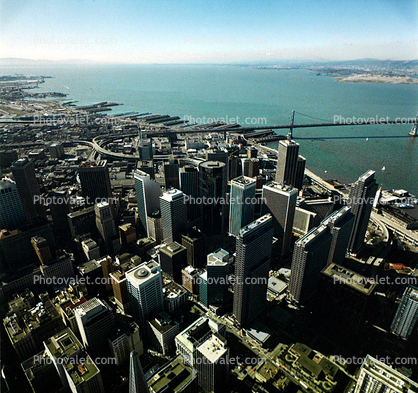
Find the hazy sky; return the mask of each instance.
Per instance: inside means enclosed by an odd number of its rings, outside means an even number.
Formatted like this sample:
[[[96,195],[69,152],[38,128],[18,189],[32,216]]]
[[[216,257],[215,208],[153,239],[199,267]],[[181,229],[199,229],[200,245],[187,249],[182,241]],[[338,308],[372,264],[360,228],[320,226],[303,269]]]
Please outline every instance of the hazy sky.
[[[366,58],[409,60],[418,58],[417,49],[417,0],[258,0],[254,1],[202,0],[124,0],[120,1],[94,0],[0,0],[0,58],[9,57],[52,60],[81,59],[117,63],[217,63],[290,59],[339,60]]]

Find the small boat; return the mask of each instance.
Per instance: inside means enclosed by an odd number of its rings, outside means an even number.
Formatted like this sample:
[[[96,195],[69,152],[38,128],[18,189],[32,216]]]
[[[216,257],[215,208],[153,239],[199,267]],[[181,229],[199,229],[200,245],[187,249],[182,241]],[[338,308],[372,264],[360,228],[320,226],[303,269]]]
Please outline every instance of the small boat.
[[[381,170],[384,171],[386,170],[386,167],[384,165]]]
[[[370,138],[366,138],[366,141],[370,140],[368,139]]]
[[[413,209],[414,207],[413,205],[404,203],[395,203],[395,206],[399,208],[409,209]]]
[[[409,131],[408,135],[416,137],[417,135],[418,137],[417,130],[417,129],[418,115],[414,124],[410,132]]]

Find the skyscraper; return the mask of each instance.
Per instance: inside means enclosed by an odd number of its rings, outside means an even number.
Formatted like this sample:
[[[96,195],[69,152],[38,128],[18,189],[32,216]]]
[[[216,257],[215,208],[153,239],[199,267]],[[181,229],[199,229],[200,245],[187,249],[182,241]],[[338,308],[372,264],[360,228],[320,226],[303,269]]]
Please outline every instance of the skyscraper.
[[[215,161],[205,161],[199,165],[199,178],[200,196],[204,199],[201,205],[201,228],[206,234],[221,233],[225,231],[227,211],[226,198],[227,176],[226,166],[223,162]]]
[[[159,183],[152,179],[150,175],[138,169],[134,173],[135,187],[138,209],[138,216],[141,235],[148,236],[147,221],[147,216],[150,216],[157,211],[160,210],[160,202],[159,198],[161,194],[161,187]]]
[[[343,264],[347,250],[348,244],[354,221],[354,216],[351,212],[351,207],[345,206],[334,212],[327,218],[320,223],[323,225],[327,225],[331,233],[332,239],[327,264],[329,264],[333,262],[337,264]]]
[[[183,193],[192,198],[186,198],[188,199],[186,203],[187,209],[187,216],[189,221],[193,221],[199,217],[200,210],[200,206],[196,202],[196,200],[199,196],[199,173],[196,167],[189,165],[187,165],[180,169],[180,186]]]
[[[152,139],[140,139],[138,145],[141,160],[152,160],[153,158],[153,146]]]
[[[229,223],[229,233],[238,236],[240,229],[253,221],[254,217],[256,186],[256,180],[249,177],[242,176],[235,179],[231,180],[230,208]]]
[[[304,176],[306,164],[306,160],[303,156],[299,155],[298,157],[296,169],[295,178],[293,182],[294,184],[293,186],[299,190],[301,190],[303,185]]]
[[[112,193],[108,166],[106,159],[101,161],[94,162],[86,161],[81,163],[78,169],[79,178],[82,190],[82,194],[86,201],[86,205],[90,206],[105,200],[110,203],[110,198],[112,198]]]
[[[110,240],[116,236],[116,232],[115,223],[112,215],[112,211],[111,207],[108,202],[101,202],[95,205],[96,225],[100,234],[106,245],[109,250],[111,249],[110,244]]]
[[[295,182],[297,169],[297,165],[299,153],[299,144],[291,140],[281,140],[279,144],[278,151],[278,158],[276,172],[276,182],[281,184],[290,185],[295,187]]]
[[[352,225],[354,219],[349,207],[345,206],[332,214],[326,219],[321,222],[320,226],[312,229],[304,236],[296,241],[294,248],[291,269],[291,276],[289,286],[290,299],[295,301],[303,305],[310,299],[315,292],[320,278],[320,272],[329,264],[333,262],[340,263],[344,261],[345,255]]]
[[[281,255],[284,255],[290,251],[292,235],[292,230],[296,206],[298,192],[296,188],[274,182],[268,184],[263,186],[263,200],[264,204],[262,209],[264,213],[270,213],[272,217],[274,229],[274,236],[278,239],[279,245],[279,251]]]
[[[167,163],[164,164],[164,169],[165,187],[167,191],[171,188],[179,189],[180,188],[179,177],[179,166],[177,162],[177,160],[172,160]]]
[[[14,179],[16,183],[25,214],[28,221],[31,222],[38,216],[45,217],[45,210],[40,200],[40,191],[37,179],[36,180],[35,169],[33,161],[26,158],[22,158],[14,162],[11,167]]]
[[[355,217],[352,231],[348,247],[349,252],[354,254],[358,253],[363,245],[374,201],[378,186],[374,178],[375,172],[370,170],[364,173],[352,186],[349,195],[347,205],[351,207],[351,210]]]
[[[146,319],[153,314],[157,313],[163,309],[162,275],[160,265],[153,261],[143,263],[137,267],[128,271],[126,277],[128,288],[130,308],[133,316],[142,327],[146,327]]]
[[[248,225],[242,228],[237,239],[236,253],[235,274],[236,280],[234,290],[234,297],[233,312],[238,322],[241,326],[245,326],[258,316],[266,302],[266,297],[272,245],[273,229],[271,214],[267,214]]]
[[[135,351],[130,352],[129,375],[129,393],[149,393],[149,390],[141,364],[138,353]]]
[[[5,178],[0,180],[0,229],[4,229],[13,230],[22,225],[26,224],[27,220],[18,191],[17,187],[15,182],[14,182],[9,179]]]
[[[354,393],[373,393],[377,392],[382,393],[412,393],[418,391],[418,384],[409,379],[405,375],[386,364],[368,355],[361,366],[357,383],[355,387]]]
[[[182,278],[181,274],[181,270],[187,265],[187,252],[185,247],[175,241],[165,246],[160,249],[160,259],[161,269],[168,274],[173,278],[176,283],[181,283]]]
[[[35,236],[31,238],[31,243],[36,253],[41,264],[47,264],[53,260],[50,248],[45,238],[39,236]]]
[[[108,342],[108,338],[115,328],[115,317],[111,308],[103,301],[97,298],[93,298],[85,302],[74,308],[74,312],[82,340],[83,345],[84,345],[89,353],[93,356],[109,354],[110,350]]]
[[[182,244],[187,250],[187,263],[191,266],[198,268],[202,268],[205,264],[206,260],[206,244],[205,235],[195,227],[189,229],[186,233],[182,235]]]
[[[402,297],[396,313],[391,325],[391,332],[395,334],[404,339],[408,339],[417,323],[418,319],[418,288],[416,287],[410,286],[406,288]]]
[[[184,201],[184,196],[183,192],[176,189],[171,189],[167,191],[160,197],[162,226],[164,242],[171,243],[175,241],[181,242],[181,233],[185,230],[187,225],[186,208]]]
[[[198,373],[198,384],[205,392],[222,392],[226,391],[226,383],[229,371],[229,349],[227,345],[226,339],[218,334],[214,334],[207,340],[197,347],[196,354],[196,366]]]
[[[223,249],[219,249],[207,256],[207,270],[204,276],[206,287],[202,287],[204,291],[200,298],[202,303],[208,307],[211,305],[219,307],[223,306],[227,300],[228,288],[229,258],[229,253]]]

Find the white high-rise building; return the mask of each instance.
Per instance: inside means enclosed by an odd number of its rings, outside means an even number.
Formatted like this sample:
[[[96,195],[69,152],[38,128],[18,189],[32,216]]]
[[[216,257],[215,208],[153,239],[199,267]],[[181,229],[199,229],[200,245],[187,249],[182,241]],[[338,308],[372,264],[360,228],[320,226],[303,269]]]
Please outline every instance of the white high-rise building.
[[[162,277],[161,268],[159,264],[153,261],[149,261],[142,264],[126,273],[126,277],[132,315],[139,322],[141,326],[145,326],[147,318],[163,309],[163,304]]]
[[[357,384],[354,393],[414,393],[418,391],[418,384],[414,382],[398,371],[368,355],[361,366]]]
[[[408,339],[412,331],[418,320],[418,288],[410,286],[405,290],[401,300],[394,318],[391,325],[391,331],[395,334],[404,339]]]
[[[184,194],[182,191],[172,188],[167,191],[160,197],[163,238],[167,244],[174,242],[174,241],[181,242],[181,233],[186,229],[187,221],[187,217],[186,206],[184,200]]]

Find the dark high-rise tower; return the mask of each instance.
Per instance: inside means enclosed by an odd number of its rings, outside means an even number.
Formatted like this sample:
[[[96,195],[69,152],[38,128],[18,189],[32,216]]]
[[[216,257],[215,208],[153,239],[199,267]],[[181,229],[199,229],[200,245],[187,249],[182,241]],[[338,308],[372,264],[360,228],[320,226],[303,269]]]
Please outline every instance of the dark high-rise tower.
[[[375,172],[370,170],[365,173],[352,185],[349,196],[347,205],[351,207],[351,212],[355,215],[354,223],[348,247],[348,251],[355,254],[358,253],[363,245],[374,201],[378,186],[374,178]]]
[[[186,208],[187,206],[187,216],[189,221],[193,221],[199,217],[200,211],[200,207],[196,200],[199,196],[199,173],[196,167],[189,165],[187,165],[180,169],[180,184],[181,190],[185,195],[187,199]]]
[[[129,375],[129,393],[149,393],[149,390],[141,364],[138,353],[135,351],[130,352]]]
[[[105,200],[111,204],[110,198],[112,198],[112,193],[108,167],[106,159],[102,161],[94,162],[86,161],[81,163],[78,169],[79,178],[81,185],[83,197],[86,199],[86,205],[90,206]]]
[[[11,167],[14,179],[16,183],[25,214],[28,221],[31,222],[38,216],[45,217],[45,210],[40,200],[40,189],[36,178],[34,165],[33,161],[26,158],[22,158],[14,162]]]
[[[294,186],[296,177],[298,157],[299,153],[299,144],[291,140],[283,140],[279,142],[278,153],[278,158],[276,172],[276,182],[279,183]]]
[[[271,215],[267,214],[248,225],[242,228],[237,239],[236,253],[235,274],[236,281],[234,289],[234,297],[233,312],[238,322],[241,326],[245,326],[257,317],[262,310],[266,302],[266,296],[272,246],[273,228]]]
[[[200,195],[203,199],[203,203],[201,205],[201,228],[206,234],[221,233],[225,231],[227,211],[226,199],[227,173],[226,166],[223,162],[215,161],[207,161],[199,164],[199,179]]]
[[[179,166],[177,162],[177,160],[173,160],[168,163],[164,164],[164,170],[165,186],[166,190],[170,189],[171,188],[179,189],[180,188],[179,177]]]
[[[229,233],[238,236],[240,229],[253,221],[254,217],[256,186],[256,180],[249,177],[242,176],[232,180],[231,183],[230,211],[229,224]]]

